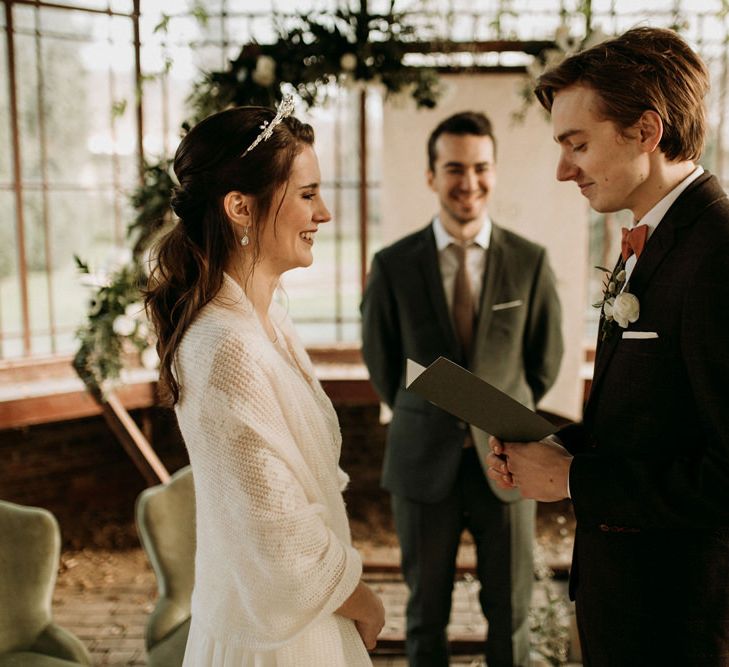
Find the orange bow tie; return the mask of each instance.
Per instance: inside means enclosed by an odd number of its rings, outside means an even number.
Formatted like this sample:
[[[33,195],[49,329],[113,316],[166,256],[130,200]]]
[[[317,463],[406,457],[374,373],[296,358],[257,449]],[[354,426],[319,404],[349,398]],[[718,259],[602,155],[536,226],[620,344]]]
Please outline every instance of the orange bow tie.
[[[649,229],[647,225],[639,225],[629,230],[623,226],[622,231],[621,251],[624,262],[634,253],[638,259],[640,256],[646,243]]]

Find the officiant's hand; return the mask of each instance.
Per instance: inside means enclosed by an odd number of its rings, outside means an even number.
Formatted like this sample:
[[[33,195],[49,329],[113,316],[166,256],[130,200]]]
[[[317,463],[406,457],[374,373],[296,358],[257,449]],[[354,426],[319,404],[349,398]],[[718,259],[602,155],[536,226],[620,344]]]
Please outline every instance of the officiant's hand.
[[[538,442],[516,443],[503,442],[492,437],[489,442],[492,451],[487,457],[488,475],[504,488],[518,488],[523,497],[546,502],[553,502],[568,497],[568,488],[569,470],[573,456],[553,437]]]

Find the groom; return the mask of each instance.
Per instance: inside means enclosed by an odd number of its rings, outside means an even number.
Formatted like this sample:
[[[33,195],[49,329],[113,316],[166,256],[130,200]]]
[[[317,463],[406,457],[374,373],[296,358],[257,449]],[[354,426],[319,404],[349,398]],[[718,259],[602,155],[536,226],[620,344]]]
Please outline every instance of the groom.
[[[586,667],[716,667],[729,664],[729,203],[717,180],[696,164],[704,144],[708,73],[704,64],[682,39],[669,30],[639,28],[573,56],[541,77],[535,92],[539,100],[551,113],[554,137],[561,149],[556,178],[575,182],[596,212],[633,211],[635,228],[624,233],[623,253],[605,299],[592,388],[582,423],[571,426],[544,442],[503,443],[492,438],[489,476],[507,488],[518,487],[524,496],[550,502],[570,496],[574,504],[577,526],[570,589],[574,599]]]

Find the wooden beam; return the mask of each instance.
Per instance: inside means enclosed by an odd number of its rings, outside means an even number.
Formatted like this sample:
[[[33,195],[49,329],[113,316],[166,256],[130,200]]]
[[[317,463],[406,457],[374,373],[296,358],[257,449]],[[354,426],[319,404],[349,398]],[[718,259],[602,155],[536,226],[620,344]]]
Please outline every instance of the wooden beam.
[[[84,418],[102,414],[102,408],[87,391],[79,390],[52,392],[30,396],[0,400],[0,430],[11,428],[23,428],[35,425]],[[121,387],[117,392],[117,396],[126,410],[130,410],[148,407],[155,405],[155,383],[144,383]]]
[[[170,475],[166,468],[157,456],[149,442],[132,418],[117,395],[113,391],[107,395],[105,402],[101,403],[102,413],[108,425],[137,468],[150,486],[169,481]]]
[[[408,53],[429,54],[438,53],[442,54],[465,53],[486,53],[493,52],[497,53],[512,52],[525,53],[531,55],[537,55],[546,48],[555,48],[555,42],[551,40],[501,40],[479,41],[468,41],[434,40],[435,41],[402,43],[402,48]]]
[[[132,17],[133,27],[134,63],[136,95],[135,96],[135,114],[138,149],[137,155],[138,161],[139,183],[143,185],[145,168],[143,137],[144,137],[143,120],[143,78],[141,66],[141,48],[140,25],[140,0],[134,0]]]
[[[360,294],[364,293],[368,268],[368,192],[367,119],[366,107],[367,103],[367,92],[365,88],[360,91],[359,100],[359,226],[360,248]]]
[[[0,362],[0,430],[102,415],[102,406],[86,391],[73,369],[69,357]],[[309,352],[325,391],[335,405],[375,405],[379,401],[371,385],[358,347],[343,344],[338,346],[309,347]],[[146,377],[133,379],[117,388],[115,394],[126,411],[154,406],[157,402],[155,381]]]

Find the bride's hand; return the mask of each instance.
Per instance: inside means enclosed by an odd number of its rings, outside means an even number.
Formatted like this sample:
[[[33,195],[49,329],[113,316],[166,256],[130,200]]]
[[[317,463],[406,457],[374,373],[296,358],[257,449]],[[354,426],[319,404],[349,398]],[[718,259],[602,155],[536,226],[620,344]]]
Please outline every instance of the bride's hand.
[[[383,603],[376,594],[372,591],[371,605],[366,618],[355,620],[355,625],[367,650],[370,651],[376,647],[377,639],[385,624],[385,611]]]
[[[337,611],[341,615],[351,619],[355,622],[355,626],[366,648],[370,650],[375,648],[377,638],[385,623],[385,611],[383,603],[374,591],[366,584],[361,579],[357,586],[350,596]]]
[[[384,625],[384,621],[373,624],[363,621],[355,621],[356,628],[360,635],[365,646],[368,651],[371,651],[375,649],[377,643],[377,639]]]

